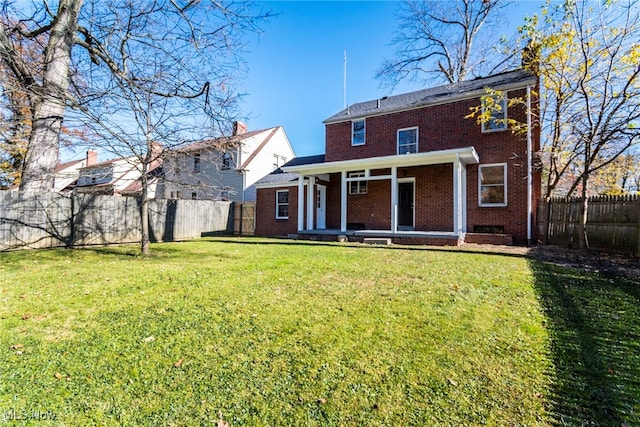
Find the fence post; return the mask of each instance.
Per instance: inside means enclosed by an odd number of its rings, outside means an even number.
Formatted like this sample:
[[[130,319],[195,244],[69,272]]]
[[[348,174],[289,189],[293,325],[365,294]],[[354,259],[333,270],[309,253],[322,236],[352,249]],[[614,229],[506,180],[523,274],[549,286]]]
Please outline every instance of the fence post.
[[[548,241],[549,230],[550,224],[551,198],[544,202],[543,208],[543,229],[542,244],[546,245]]]

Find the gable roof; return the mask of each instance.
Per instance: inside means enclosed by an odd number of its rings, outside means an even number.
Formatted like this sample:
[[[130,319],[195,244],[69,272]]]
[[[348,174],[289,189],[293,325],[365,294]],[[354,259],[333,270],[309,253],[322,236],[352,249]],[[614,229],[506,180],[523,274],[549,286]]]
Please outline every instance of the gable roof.
[[[244,162],[241,166],[240,169],[246,169],[251,162],[258,154],[267,144],[275,134],[281,127],[279,126],[274,128],[271,132],[261,143],[250,155]]]
[[[148,164],[147,175],[149,180],[152,181],[162,176],[163,170],[163,163],[162,159],[157,159]],[[142,176],[133,181],[126,187],[119,192],[123,193],[130,194],[140,192],[142,188]]]
[[[284,172],[282,169],[284,167],[299,166],[313,164],[324,163],[325,159],[325,155],[313,155],[315,156],[297,157],[292,159],[283,165],[282,167],[275,170],[255,183],[256,187],[264,186],[266,187],[290,182],[297,181],[299,174],[295,173]]]
[[[506,90],[521,88],[537,83],[537,77],[528,71],[519,69],[490,76],[435,87],[358,103],[352,105],[325,120],[325,124],[347,121],[365,117],[402,111],[474,97],[485,95],[485,88],[489,87],[493,89]]]
[[[227,145],[230,143],[240,143],[244,140],[268,131],[275,131],[279,126],[258,130],[248,132],[234,136],[224,136],[203,140],[173,149],[172,151],[180,153],[186,153],[197,152],[212,148],[216,149],[223,145]]]
[[[76,160],[70,161],[63,163],[57,163],[54,169],[54,172],[57,173],[63,171],[68,168],[72,167],[81,163],[85,160],[83,159],[79,159],[81,160]]]

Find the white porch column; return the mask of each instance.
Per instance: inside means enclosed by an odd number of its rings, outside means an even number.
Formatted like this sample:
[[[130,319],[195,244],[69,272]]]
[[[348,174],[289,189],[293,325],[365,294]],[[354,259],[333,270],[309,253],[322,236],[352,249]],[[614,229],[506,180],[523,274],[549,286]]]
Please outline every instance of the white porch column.
[[[307,230],[314,230],[314,205],[315,199],[314,195],[315,183],[315,177],[310,176],[308,181],[307,188]]]
[[[347,230],[347,192],[348,188],[346,180],[347,175],[346,171],[341,171],[341,209],[340,213],[341,217],[341,224],[340,229],[344,234]]]
[[[459,157],[453,163],[453,232],[459,236],[462,232],[463,228],[463,209],[464,203],[462,195],[464,183],[462,177],[462,167]]]
[[[398,211],[398,192],[397,171],[397,167],[393,166],[391,169],[391,233],[397,233],[398,227],[398,217],[397,219]]]
[[[304,231],[304,175],[299,173],[298,182],[298,201],[297,205],[298,217],[298,231]]]
[[[461,171],[460,176],[461,180],[460,184],[461,190],[461,204],[462,218],[461,231],[466,234],[467,230],[467,165],[463,163],[460,163]]]

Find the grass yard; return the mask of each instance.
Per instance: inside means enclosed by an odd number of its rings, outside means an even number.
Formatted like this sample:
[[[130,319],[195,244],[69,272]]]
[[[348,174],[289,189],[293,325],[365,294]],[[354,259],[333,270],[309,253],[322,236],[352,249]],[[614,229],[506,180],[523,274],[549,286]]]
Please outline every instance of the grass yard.
[[[20,419],[18,425],[263,425],[560,425],[640,425],[640,291],[632,283],[519,257],[416,248],[390,248],[259,239],[212,238],[189,242],[152,245],[152,258],[137,257],[137,247],[32,251],[0,254],[0,422]]]

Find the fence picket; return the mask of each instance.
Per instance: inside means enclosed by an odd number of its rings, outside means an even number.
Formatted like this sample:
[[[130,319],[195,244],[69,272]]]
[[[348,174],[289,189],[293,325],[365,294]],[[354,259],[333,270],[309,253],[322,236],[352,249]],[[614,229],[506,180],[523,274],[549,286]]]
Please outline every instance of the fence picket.
[[[640,195],[623,195],[621,196],[596,196],[588,199],[587,232],[591,248],[619,252],[632,253],[640,257]],[[546,235],[538,236],[540,241],[560,245],[573,245],[577,243],[577,232],[580,220],[579,215],[582,199],[574,196],[569,198],[552,198],[547,202],[540,202],[538,208],[538,230],[546,231]]]
[[[27,248],[37,248],[90,245],[95,244],[114,244],[139,242],[141,236],[138,200],[131,197],[126,197],[99,195],[63,195],[55,193],[45,193],[41,194],[0,192],[0,251]],[[176,200],[152,199],[149,203],[149,214],[150,236],[152,241],[172,241],[199,237],[204,233],[219,232],[229,230],[229,212],[232,202],[205,200]]]

